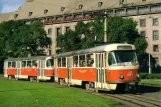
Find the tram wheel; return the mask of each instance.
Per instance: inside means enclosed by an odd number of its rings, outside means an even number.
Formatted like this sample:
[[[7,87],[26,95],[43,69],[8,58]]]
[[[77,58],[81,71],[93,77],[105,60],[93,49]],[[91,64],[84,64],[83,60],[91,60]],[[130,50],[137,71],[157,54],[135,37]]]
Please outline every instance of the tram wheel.
[[[39,77],[36,77],[36,82],[40,82],[41,81],[37,78]]]
[[[96,88],[93,90],[97,93],[99,93],[99,92],[98,88]]]
[[[119,92],[124,93],[126,88],[126,84],[117,84],[117,88],[116,88],[115,92]]]
[[[30,82],[33,82],[34,78],[33,80],[33,77],[30,77]]]
[[[68,82],[67,86],[70,87],[71,86]]]
[[[89,83],[86,83],[85,85],[85,89],[88,90],[90,89],[90,87]]]
[[[12,80],[12,76],[8,76],[8,79],[11,80]]]
[[[60,85],[63,85],[64,83],[63,79],[60,79],[59,82]]]
[[[15,80],[18,81],[18,79],[19,78],[15,77]]]

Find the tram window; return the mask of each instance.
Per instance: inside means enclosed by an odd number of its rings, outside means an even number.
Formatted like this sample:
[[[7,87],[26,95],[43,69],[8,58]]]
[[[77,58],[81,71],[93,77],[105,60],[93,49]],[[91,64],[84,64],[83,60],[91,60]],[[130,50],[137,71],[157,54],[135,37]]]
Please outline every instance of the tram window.
[[[16,62],[12,62],[12,67],[15,68],[16,66]]]
[[[114,54],[113,53],[109,53],[108,57],[108,61],[109,65],[115,64],[116,62],[114,56]]]
[[[86,54],[87,63],[87,67],[93,67],[94,65],[94,61],[93,54],[88,54],[87,56]]]
[[[73,65],[74,67],[78,67],[78,56],[73,56]]]
[[[62,58],[62,67],[66,67],[66,58]]]
[[[54,65],[53,61],[55,60],[51,59],[48,59],[46,62],[46,67],[53,67],[53,63]]]
[[[8,62],[8,68],[11,68],[12,67],[11,62]]]
[[[32,63],[32,67],[37,67],[37,63],[36,60],[33,60]]]
[[[22,61],[22,67],[26,67],[26,61]]]
[[[27,61],[27,67],[31,67],[31,61]]]
[[[58,67],[61,67],[61,58],[58,58]]]
[[[80,55],[79,58],[79,65],[80,67],[84,67],[87,66],[85,59],[85,55]]]

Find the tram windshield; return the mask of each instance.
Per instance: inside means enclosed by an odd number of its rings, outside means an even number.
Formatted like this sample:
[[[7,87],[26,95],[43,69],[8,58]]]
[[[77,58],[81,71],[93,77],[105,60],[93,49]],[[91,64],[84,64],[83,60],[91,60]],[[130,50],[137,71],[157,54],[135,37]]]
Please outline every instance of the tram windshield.
[[[108,62],[110,66],[129,66],[136,65],[137,64],[136,53],[133,51],[112,51],[114,52],[110,52],[108,56]]]
[[[49,68],[54,66],[54,60],[52,59],[48,59],[46,62],[46,67],[50,67]]]

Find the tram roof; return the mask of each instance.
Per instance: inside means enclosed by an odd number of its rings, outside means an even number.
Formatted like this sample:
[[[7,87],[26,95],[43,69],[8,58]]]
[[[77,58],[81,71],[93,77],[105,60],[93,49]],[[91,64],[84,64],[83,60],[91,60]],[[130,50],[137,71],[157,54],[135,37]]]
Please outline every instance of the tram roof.
[[[4,61],[17,61],[20,60],[18,61],[23,60],[44,60],[48,57],[54,57],[52,56],[30,56],[32,57],[27,57],[13,58],[9,58]]]
[[[118,46],[131,46],[132,47],[131,50],[135,50],[135,46],[131,44],[127,44],[119,43],[115,44],[117,43],[111,44],[113,43],[104,45],[91,48],[79,50],[69,52],[58,54],[54,57],[60,57],[69,56],[83,54],[92,53],[96,53],[106,51],[106,52],[110,51],[119,50],[128,50],[126,49],[118,49]]]

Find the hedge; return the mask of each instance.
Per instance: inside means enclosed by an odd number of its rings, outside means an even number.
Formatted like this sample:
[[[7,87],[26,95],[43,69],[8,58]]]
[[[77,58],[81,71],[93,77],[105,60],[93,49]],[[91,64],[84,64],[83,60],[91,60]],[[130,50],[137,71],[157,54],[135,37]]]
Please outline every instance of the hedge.
[[[150,74],[144,73],[140,73],[140,79],[161,79],[161,74]]]

